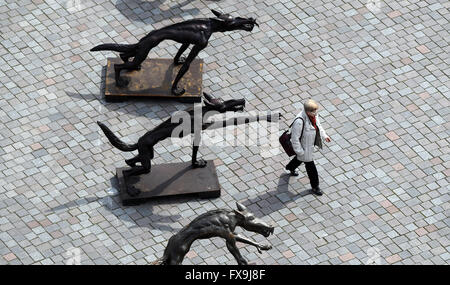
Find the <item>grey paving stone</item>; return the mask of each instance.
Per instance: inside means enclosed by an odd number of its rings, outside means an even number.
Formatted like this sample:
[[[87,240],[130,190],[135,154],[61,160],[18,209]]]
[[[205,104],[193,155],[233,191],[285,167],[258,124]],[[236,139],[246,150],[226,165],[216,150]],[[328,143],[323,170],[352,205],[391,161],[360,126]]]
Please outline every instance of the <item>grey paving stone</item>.
[[[79,1],[81,5],[68,7],[64,3],[35,1],[21,6],[14,3],[0,3],[1,40],[0,53],[0,122],[0,264],[66,264],[68,250],[75,247],[82,250],[82,264],[148,264],[160,257],[169,238],[198,215],[218,207],[234,207],[234,201],[244,202],[258,217],[275,224],[277,235],[266,239],[258,234],[244,233],[259,242],[271,242],[274,248],[260,255],[247,246],[240,249],[250,261],[259,264],[365,264],[367,247],[377,248],[382,254],[383,263],[420,264],[449,264],[448,217],[449,135],[447,131],[449,82],[446,52],[448,48],[448,4],[433,0],[422,6],[412,3],[383,2],[380,11],[362,0],[350,3],[317,1],[312,5],[290,0],[204,3],[200,1],[159,5],[147,2],[114,3],[101,0],[94,2]],[[136,207],[122,207],[114,185],[115,168],[124,165],[123,159],[132,157],[112,147],[106,140],[96,124],[97,120],[107,123],[126,141],[133,141],[177,110],[187,107],[184,103],[129,100],[119,103],[106,103],[102,97],[102,68],[110,53],[89,53],[91,46],[105,42],[133,43],[153,29],[194,17],[211,17],[210,8],[257,18],[260,27],[250,32],[236,32],[214,35],[209,44],[198,56],[204,60],[203,89],[218,97],[247,99],[247,110],[278,110],[284,114],[279,130],[285,129],[308,97],[320,101],[322,122],[333,141],[316,154],[316,163],[325,195],[318,197],[308,194],[309,182],[303,165],[297,178],[283,176],[287,157],[281,152],[263,156],[260,146],[246,145],[223,147],[205,145],[200,148],[200,156],[220,162],[217,168],[223,195],[215,200],[169,199]],[[194,257],[185,259],[185,264],[235,264],[234,259],[220,240],[206,241],[193,244]],[[189,161],[192,148],[175,146],[164,140],[155,147],[155,164],[177,161]],[[163,43],[151,52],[152,57],[173,57],[179,45]]]

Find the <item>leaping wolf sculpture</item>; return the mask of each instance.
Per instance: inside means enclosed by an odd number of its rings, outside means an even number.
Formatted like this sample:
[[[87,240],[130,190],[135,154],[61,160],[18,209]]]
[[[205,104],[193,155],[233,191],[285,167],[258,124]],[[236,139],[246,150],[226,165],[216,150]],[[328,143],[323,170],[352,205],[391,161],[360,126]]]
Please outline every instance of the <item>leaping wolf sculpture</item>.
[[[205,167],[207,162],[201,159],[197,161],[197,154],[200,142],[200,135],[199,130],[221,128],[232,125],[247,124],[255,121],[264,120],[270,122],[274,119],[271,113],[261,117],[259,115],[238,120],[237,118],[216,122],[209,119],[213,112],[221,113],[243,111],[245,104],[245,100],[241,99],[235,100],[235,99],[223,101],[223,100],[214,98],[207,93],[203,93],[204,97],[204,106],[201,107],[201,112],[200,125],[197,130],[196,126],[198,122],[195,117],[194,106],[185,110],[187,116],[190,121],[190,129],[175,134],[174,130],[183,123],[182,118],[176,122],[171,117],[153,129],[141,136],[135,144],[128,144],[120,140],[107,126],[100,122],[97,122],[104,133],[113,146],[123,151],[131,151],[138,150],[138,155],[130,159],[124,161],[132,168],[123,172],[124,176],[131,176],[149,173],[151,170],[151,161],[154,157],[154,150],[153,148],[156,143],[172,136],[183,137],[190,134],[194,134],[192,161],[192,167]],[[127,189],[130,196],[135,196],[139,194],[138,190]],[[281,117],[281,113],[276,113],[275,116]],[[142,165],[135,165],[138,163]]]
[[[247,261],[242,257],[235,242],[240,242],[251,245],[256,247],[259,253],[263,250],[270,250],[272,246],[258,243],[239,234],[234,233],[237,226],[241,227],[245,230],[261,234],[265,237],[269,237],[274,231],[274,227],[269,225],[249,212],[245,206],[236,202],[237,210],[218,209],[207,212],[199,216],[173,236],[169,240],[162,258],[153,263],[163,265],[177,265],[181,264],[185,256],[189,251],[192,244],[195,240],[216,237],[220,237],[226,239],[226,245],[228,249],[234,257],[239,265],[247,265]]]
[[[121,70],[139,70],[141,64],[146,58],[151,49],[155,47],[164,40],[172,40],[182,44],[174,59],[174,65],[183,64],[178,73],[173,83],[171,90],[172,94],[179,96],[185,93],[185,88],[178,88],[178,82],[188,70],[190,65],[197,55],[207,46],[209,39],[214,32],[224,32],[238,30],[252,31],[255,25],[258,25],[255,19],[249,18],[233,17],[228,14],[223,14],[215,10],[211,10],[217,18],[194,19],[174,24],[151,32],[144,37],[136,44],[101,44],[91,49],[91,51],[98,51],[107,50],[119,52],[124,64],[114,64],[115,74],[115,79],[117,87],[125,87],[129,82],[125,79],[120,77]],[[190,45],[194,45],[186,59],[181,56]],[[134,60],[129,61],[130,57]]]

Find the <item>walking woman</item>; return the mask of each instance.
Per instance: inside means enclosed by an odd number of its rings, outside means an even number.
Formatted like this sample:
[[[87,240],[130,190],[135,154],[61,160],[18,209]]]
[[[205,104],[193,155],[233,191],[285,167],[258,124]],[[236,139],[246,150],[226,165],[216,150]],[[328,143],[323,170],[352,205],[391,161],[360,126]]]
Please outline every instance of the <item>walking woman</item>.
[[[318,173],[313,158],[314,145],[321,149],[322,149],[322,138],[327,142],[331,142],[330,138],[322,127],[318,115],[319,105],[314,100],[310,99],[304,103],[304,110],[297,115],[292,126],[291,135],[291,143],[296,154],[286,167],[292,176],[298,176],[296,169],[304,161],[307,173],[309,178],[313,193],[320,196],[323,194],[319,186],[319,182]]]

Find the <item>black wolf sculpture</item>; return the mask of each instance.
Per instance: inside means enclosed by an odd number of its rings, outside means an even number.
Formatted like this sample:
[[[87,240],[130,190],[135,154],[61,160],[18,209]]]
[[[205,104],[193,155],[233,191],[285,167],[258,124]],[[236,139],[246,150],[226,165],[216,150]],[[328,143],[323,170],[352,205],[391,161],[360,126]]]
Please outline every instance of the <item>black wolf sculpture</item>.
[[[214,10],[211,10],[217,18],[195,19],[189,20],[168,26],[151,32],[135,44],[102,44],[90,49],[94,51],[108,50],[120,52],[120,56],[124,63],[114,65],[116,86],[125,87],[129,82],[125,79],[120,77],[121,70],[139,70],[141,64],[146,58],[151,49],[155,47],[161,42],[165,40],[172,40],[182,44],[174,59],[174,64],[178,65],[183,64],[178,73],[173,83],[171,90],[172,94],[179,96],[183,94],[186,90],[177,87],[179,81],[188,70],[191,63],[201,50],[207,46],[209,39],[213,33],[238,30],[253,31],[254,25],[258,25],[255,19],[249,18],[232,17],[228,14],[223,14]],[[192,43],[193,47],[187,58],[180,57],[183,53]],[[129,61],[130,57],[134,60]]]
[[[162,258],[153,263],[155,264],[166,265],[178,265],[182,263],[184,256],[188,253],[193,242],[198,239],[203,239],[215,237],[220,237],[226,239],[226,245],[228,249],[234,257],[239,265],[247,265],[247,261],[242,257],[236,244],[236,241],[255,246],[260,254],[262,250],[269,250],[273,247],[270,245],[263,245],[256,242],[245,237],[235,233],[235,228],[238,226],[248,231],[258,233],[266,237],[270,236],[274,231],[274,227],[269,225],[249,212],[245,206],[236,202],[237,210],[232,210],[220,209],[207,212],[199,216],[173,236],[169,240]]]
[[[104,133],[113,146],[123,151],[131,151],[138,150],[138,155],[131,159],[124,161],[132,168],[123,172],[124,176],[131,176],[149,173],[151,170],[151,161],[154,157],[154,145],[159,142],[174,135],[177,137],[183,137],[190,134],[194,134],[194,138],[192,160],[192,167],[205,167],[207,162],[201,159],[197,161],[197,154],[200,142],[200,135],[194,126],[198,123],[194,115],[194,106],[185,110],[189,117],[191,129],[177,133],[174,132],[177,127],[183,124],[182,118],[177,122],[173,122],[171,117],[139,138],[137,143],[133,144],[128,144],[122,141],[116,136],[112,132],[107,126],[100,122],[97,122]],[[216,99],[204,92],[204,106],[201,107],[201,114],[199,130],[211,129],[240,124],[246,124],[263,119],[272,122],[272,115],[250,117],[240,121],[236,118],[218,122],[207,119],[213,112],[224,113],[229,111],[232,112],[243,111],[245,104],[245,100],[241,99],[235,100],[235,99],[224,101],[220,99]],[[138,195],[139,193],[130,192],[135,190],[129,189],[129,193],[132,197]],[[279,113],[277,117],[282,117]],[[141,165],[136,165],[139,161]]]

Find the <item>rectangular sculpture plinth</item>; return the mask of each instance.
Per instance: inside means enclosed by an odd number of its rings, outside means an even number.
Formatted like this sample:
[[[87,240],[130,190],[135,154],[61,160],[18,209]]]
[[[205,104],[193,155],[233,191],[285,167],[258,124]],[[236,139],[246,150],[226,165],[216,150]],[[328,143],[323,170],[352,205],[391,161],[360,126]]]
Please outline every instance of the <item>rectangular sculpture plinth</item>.
[[[153,198],[180,195],[186,195],[193,194],[197,195],[201,198],[215,198],[220,196],[220,189],[214,161],[209,160],[206,167],[202,168],[192,168],[191,162],[153,165],[150,173],[138,176],[124,177],[123,171],[130,168],[119,168],[116,170],[119,184],[120,196],[124,206],[141,204]],[[140,195],[134,196],[130,196],[127,191],[131,186],[141,191]]]
[[[177,87],[186,89],[184,94],[180,96],[171,95],[171,90],[172,84],[178,72],[182,65],[174,66],[173,59],[162,59],[158,58],[152,59],[146,59],[141,65],[141,70],[131,71],[122,70],[121,77],[128,79],[130,83],[125,87],[116,87],[115,78],[114,64],[120,64],[124,62],[119,58],[108,58],[106,70],[105,89],[105,99],[110,101],[130,97],[160,98],[173,99],[185,102],[200,102],[202,94],[202,82],[203,60],[199,59],[195,59],[191,64],[189,69],[179,82]]]

